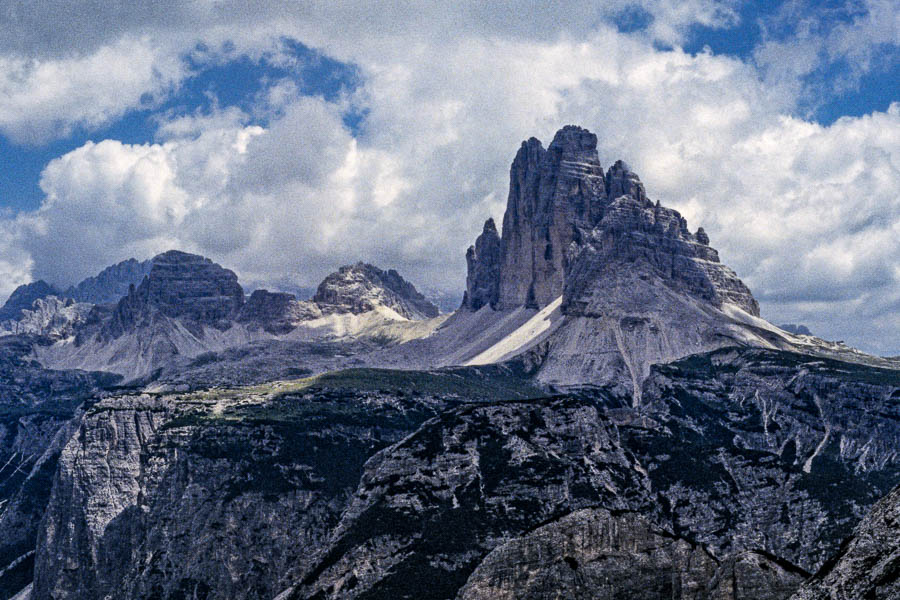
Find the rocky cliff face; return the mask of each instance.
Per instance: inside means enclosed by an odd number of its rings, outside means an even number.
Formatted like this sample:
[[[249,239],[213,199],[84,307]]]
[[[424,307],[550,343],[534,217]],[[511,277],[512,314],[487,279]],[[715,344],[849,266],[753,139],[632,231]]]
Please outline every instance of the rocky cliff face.
[[[523,143],[511,166],[508,204],[503,223],[503,252],[497,305],[503,309],[524,305],[538,307],[546,306],[561,294],[567,263],[567,253],[572,242],[580,240],[581,231],[589,231],[600,216],[602,205],[599,200],[605,197],[604,173],[597,156],[595,135],[579,127],[567,126],[558,132],[546,151],[538,140],[532,138]]]
[[[555,598],[562,588],[579,597],[703,598],[784,599],[830,555],[864,512],[900,475],[900,459],[895,452],[900,416],[891,398],[900,388],[898,372],[824,361],[789,353],[745,349],[714,352],[654,370],[644,389],[645,405],[635,410],[626,398],[596,390],[572,397],[460,408],[425,423],[416,434],[374,456],[367,464],[355,497],[316,563],[283,598],[336,598],[419,597],[427,590],[434,598]]]
[[[505,310],[522,306],[541,308],[564,295],[564,312],[581,315],[584,290],[601,279],[596,270],[614,262],[622,264],[646,263],[658,272],[661,280],[716,306],[729,302],[758,317],[759,311],[756,301],[732,271],[720,264],[717,252],[709,246],[709,238],[702,229],[693,235],[678,212],[650,202],[637,175],[622,161],[618,161],[604,174],[597,153],[597,136],[576,126],[566,126],[557,133],[546,152],[534,137],[523,143],[511,166],[509,197],[504,220],[498,268],[494,252],[478,252],[477,245],[466,258],[469,265],[468,308],[476,310],[486,303]],[[494,270],[499,270],[495,290],[486,279]]]
[[[0,322],[20,319],[24,310],[31,309],[33,304],[36,300],[44,298],[51,295],[59,295],[59,291],[41,279],[37,281],[17,287],[0,309]]]
[[[378,307],[384,307],[392,310],[407,319],[423,319],[436,317],[439,313],[438,309],[394,270],[383,271],[371,265],[360,262],[356,264],[342,267],[336,272],[330,275],[321,283],[312,299],[325,312],[350,312],[356,314],[372,311]]]
[[[95,304],[104,304],[115,303],[128,294],[130,286],[138,286],[150,273],[153,263],[153,259],[140,262],[132,258],[106,268],[97,275],[88,278],[69,288],[63,295],[79,302]]]
[[[30,582],[32,577],[37,530],[48,501],[59,455],[76,428],[71,423],[79,416],[82,403],[91,399],[104,387],[115,383],[118,378],[82,372],[45,370],[29,359],[30,343],[24,336],[11,336],[0,339],[0,598],[10,598]]]
[[[621,412],[623,443],[640,457],[664,508],[670,514],[676,531],[709,545],[719,557],[736,550],[759,550],[786,560],[810,572],[818,569],[873,504],[900,479],[900,408],[895,401],[900,385],[900,371],[859,366],[787,352],[755,349],[723,349],[654,368],[644,385],[642,409]]]
[[[876,504],[861,522],[854,528],[852,536],[845,540],[840,549],[795,595],[791,596],[791,600],[812,600],[891,599],[900,598],[900,486]]]
[[[458,600],[521,599],[536,600],[613,598],[626,597],[636,600],[678,599],[705,600],[736,600],[749,599],[782,600],[802,582],[803,572],[759,552],[747,552],[721,563],[703,547],[667,532],[658,530],[638,513],[609,511],[597,508],[580,510],[497,547],[477,567],[457,596]]]
[[[306,570],[316,548],[322,548],[357,485],[365,461],[377,451],[405,437],[428,418],[465,400],[482,400],[493,395],[534,393],[532,388],[506,375],[491,377],[477,373],[420,373],[349,371],[311,380],[275,383],[235,390],[218,389],[183,395],[127,395],[98,402],[82,418],[78,432],[64,449],[37,551],[33,599],[131,598],[271,598],[291,582],[295,570]]]

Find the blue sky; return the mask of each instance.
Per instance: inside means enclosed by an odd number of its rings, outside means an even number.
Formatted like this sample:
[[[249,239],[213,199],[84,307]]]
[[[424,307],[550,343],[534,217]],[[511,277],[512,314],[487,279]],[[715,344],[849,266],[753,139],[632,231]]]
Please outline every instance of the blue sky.
[[[845,339],[874,352],[900,354],[900,244],[900,21],[900,0],[746,2],[727,0],[613,0],[603,3],[575,0],[544,6],[512,0],[434,5],[398,0],[378,4],[348,2],[289,7],[263,0],[251,11],[235,0],[209,5],[166,0],[148,5],[112,0],[100,9],[88,2],[15,3],[0,21],[0,297],[35,277],[65,285],[131,255],[141,259],[172,246],[203,253],[237,270],[244,281],[313,284],[339,264],[363,259],[396,268],[423,287],[457,291],[464,281],[464,251],[486,216],[502,217],[509,164],[518,142],[534,134],[547,142],[557,128],[572,121],[598,132],[603,164],[623,157],[642,175],[650,195],[682,211],[693,227],[703,224],[725,260],[748,282],[772,321],[803,321],[826,337]]]
[[[226,46],[215,51],[200,45],[182,58],[189,75],[175,87],[162,102],[147,101],[146,105],[133,108],[113,122],[98,128],[79,127],[70,134],[38,144],[17,143],[0,134],[0,152],[4,166],[0,171],[0,201],[4,207],[18,211],[37,209],[44,195],[39,186],[40,174],[49,161],[83,145],[90,140],[114,139],[131,144],[143,144],[155,141],[159,116],[189,115],[232,107],[240,109],[248,115],[247,122],[266,126],[271,115],[254,113],[255,100],[266,88],[276,82],[289,81],[296,83],[300,94],[322,97],[332,102],[341,93],[352,92],[359,82],[359,75],[353,65],[333,60],[305,46],[296,40],[284,39],[281,45],[284,52],[275,64],[265,56],[253,58],[235,52]],[[362,115],[348,110],[344,122],[353,130],[358,126]],[[290,64],[279,64],[286,59],[291,60]]]

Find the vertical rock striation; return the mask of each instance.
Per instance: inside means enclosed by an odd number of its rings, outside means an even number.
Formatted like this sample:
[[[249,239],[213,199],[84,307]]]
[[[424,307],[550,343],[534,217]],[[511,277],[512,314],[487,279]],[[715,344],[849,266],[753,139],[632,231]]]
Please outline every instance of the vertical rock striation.
[[[725,303],[735,304],[753,316],[759,316],[759,307],[746,287],[730,269],[720,263],[717,251],[709,246],[709,238],[702,228],[691,234],[683,217],[676,211],[650,201],[638,176],[620,159],[604,173],[598,157],[596,136],[581,127],[567,126],[558,132],[546,151],[535,137],[523,142],[511,166],[508,202],[503,222],[496,298],[489,277],[494,271],[493,254],[475,249],[467,255],[468,268],[466,306],[473,311],[488,303],[501,310],[520,307],[543,308],[562,295],[564,312],[577,315],[585,312],[585,296],[610,264],[645,263],[664,283],[718,307]],[[487,226],[479,240],[487,247]]]
[[[467,279],[467,288],[462,304],[473,310],[477,310],[486,305],[495,307],[499,298],[500,270],[502,256],[501,249],[501,241],[493,219],[489,218],[485,223],[482,234],[477,238],[475,245],[468,249],[466,256],[468,270]]]
[[[171,250],[155,257],[150,272],[137,288],[130,287],[128,295],[120,300],[107,330],[111,337],[116,337],[142,323],[148,323],[157,315],[184,320],[199,330],[203,325],[226,330],[244,303],[244,294],[234,272],[223,268],[209,259],[197,255]]]

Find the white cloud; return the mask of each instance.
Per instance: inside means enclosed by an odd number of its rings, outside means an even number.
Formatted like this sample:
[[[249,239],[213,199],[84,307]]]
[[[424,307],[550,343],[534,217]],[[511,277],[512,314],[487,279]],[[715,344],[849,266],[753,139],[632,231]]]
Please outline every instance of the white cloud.
[[[0,132],[16,142],[33,144],[68,135],[76,127],[94,128],[108,123],[129,109],[145,105],[150,106],[173,87],[185,74],[186,70],[178,56],[160,48],[147,38],[136,39],[125,37],[97,50],[89,55],[50,60],[4,56],[0,55]]]

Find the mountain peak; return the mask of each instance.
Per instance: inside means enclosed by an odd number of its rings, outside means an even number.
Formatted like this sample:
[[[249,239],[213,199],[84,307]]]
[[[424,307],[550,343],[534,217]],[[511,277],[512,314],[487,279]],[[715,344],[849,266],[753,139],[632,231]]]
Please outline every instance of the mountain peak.
[[[218,265],[208,258],[176,250],[171,250],[158,255],[152,259],[152,267],[139,286],[130,286],[128,295],[119,301],[111,324],[113,337],[158,314],[173,318],[182,318],[192,323],[226,329],[231,320],[239,311],[244,301],[244,295],[235,273]]]
[[[580,152],[596,152],[597,144],[597,136],[588,130],[576,125],[567,125],[556,132],[548,150],[559,149]]]
[[[546,152],[541,150],[540,142],[532,138],[522,144],[512,165],[502,240],[490,231],[492,223],[487,223],[475,244],[467,253],[468,272],[465,305],[473,311],[487,304],[502,309],[523,306],[542,309],[563,295],[563,309],[578,310],[583,304],[581,296],[608,263],[642,261],[657,274],[658,280],[719,307],[724,302],[734,303],[755,317],[759,314],[758,306],[746,286],[726,267],[720,264],[717,251],[709,246],[709,239],[702,227],[692,235],[684,218],[676,211],[650,201],[639,178],[624,160],[618,160],[604,173],[597,157],[597,136],[583,128],[569,124],[558,131]]]
[[[647,197],[645,192],[644,187],[637,174],[633,172],[627,163],[622,160],[617,160],[607,172],[605,177],[606,187],[608,191],[608,197],[610,201],[622,196],[630,196],[646,204],[650,202]]]
[[[394,269],[385,271],[367,263],[359,262],[353,265],[347,265],[326,277],[318,287],[312,300],[327,312],[348,312],[359,314],[381,307],[390,308],[407,319],[424,319],[438,316],[440,311]]]
[[[19,319],[22,315],[24,310],[30,309],[35,301],[52,295],[59,295],[60,293],[57,289],[43,280],[38,280],[30,283],[21,285],[15,289],[2,307],[0,307],[0,321],[13,320]]]

